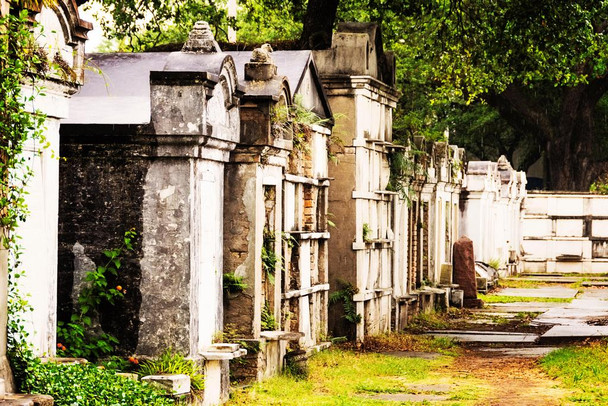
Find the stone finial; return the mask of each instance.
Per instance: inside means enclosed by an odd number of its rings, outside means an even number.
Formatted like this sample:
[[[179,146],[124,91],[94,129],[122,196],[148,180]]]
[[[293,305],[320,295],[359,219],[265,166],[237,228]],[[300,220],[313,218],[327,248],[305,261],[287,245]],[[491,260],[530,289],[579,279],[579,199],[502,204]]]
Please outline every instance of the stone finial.
[[[219,45],[215,40],[209,25],[207,21],[197,21],[189,34],[188,40],[185,43],[182,49],[182,52],[209,53],[221,52]]]
[[[507,158],[503,155],[501,155],[497,162],[499,170],[513,170],[513,169],[510,163]]]
[[[252,55],[250,61],[260,63],[273,63],[273,60],[271,54],[273,50],[270,44],[266,43],[259,48],[257,48],[252,51]]]
[[[245,80],[267,81],[273,78],[277,73],[277,68],[271,56],[272,48],[269,44],[264,44],[259,48],[254,49],[249,63],[245,64]]]

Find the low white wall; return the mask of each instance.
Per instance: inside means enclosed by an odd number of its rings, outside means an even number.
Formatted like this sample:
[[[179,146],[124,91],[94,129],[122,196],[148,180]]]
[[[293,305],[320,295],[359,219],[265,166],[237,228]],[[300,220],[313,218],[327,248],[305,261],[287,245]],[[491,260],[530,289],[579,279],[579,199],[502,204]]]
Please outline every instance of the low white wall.
[[[525,201],[525,215],[521,224],[524,231],[522,244],[525,254],[524,269],[529,272],[580,272],[589,273],[606,272],[608,268],[608,196],[585,193],[568,193],[534,192],[529,194]]]

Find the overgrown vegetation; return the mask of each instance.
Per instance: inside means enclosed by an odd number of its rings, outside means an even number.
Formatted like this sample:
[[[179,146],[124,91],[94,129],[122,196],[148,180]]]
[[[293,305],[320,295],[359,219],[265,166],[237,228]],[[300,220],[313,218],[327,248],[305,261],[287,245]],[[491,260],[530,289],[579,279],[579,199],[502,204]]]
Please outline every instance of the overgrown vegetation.
[[[245,278],[242,276],[238,276],[233,272],[229,273],[223,273],[223,287],[224,291],[231,294],[235,294],[243,292],[248,286],[244,281]]]
[[[169,348],[164,351],[161,355],[155,358],[145,360],[140,364],[138,372],[139,376],[174,374],[182,374],[190,376],[191,393],[195,396],[201,396],[205,386],[204,377],[196,363],[192,359],[187,359],[184,355]]]
[[[32,175],[32,170],[28,164],[32,153],[25,153],[24,146],[28,140],[33,140],[37,148],[43,148],[48,145],[43,135],[46,117],[40,110],[29,111],[27,107],[42,91],[37,81],[45,76],[51,67],[46,54],[36,43],[31,29],[37,25],[30,20],[26,10],[13,9],[14,12],[0,18],[0,190],[1,236],[2,248],[9,251],[8,289],[7,354],[12,365],[16,382],[20,384],[27,374],[27,369],[34,359],[34,355],[27,341],[28,333],[24,326],[27,314],[31,309],[26,296],[19,290],[19,280],[24,276],[25,270],[21,268],[20,258],[21,250],[18,236],[15,231],[19,223],[24,222],[29,212],[25,200],[25,187]],[[32,91],[28,92],[24,91],[24,86],[28,86]]]
[[[99,325],[99,312],[102,305],[115,305],[117,299],[121,298],[128,292],[120,285],[110,287],[107,279],[109,275],[118,276],[118,272],[122,265],[122,258],[125,253],[133,250],[133,238],[137,235],[133,229],[125,232],[121,246],[103,252],[107,260],[106,264],[86,273],[85,280],[87,285],[82,288],[78,298],[76,312],[71,315],[69,322],[59,321],[57,334],[58,342],[58,354],[62,356],[81,357],[91,360],[96,360],[101,356],[111,353],[119,342],[113,335],[103,332]]]
[[[261,331],[272,331],[277,329],[277,323],[275,318],[274,313],[270,306],[270,302],[266,301],[262,309],[261,314]]]
[[[26,393],[41,393],[53,396],[56,406],[73,406],[77,405],[100,406],[163,406],[175,404],[172,400],[166,397],[164,393],[144,383],[126,378],[118,375],[113,371],[100,368],[92,364],[62,364],[48,363],[44,364],[39,363],[32,364],[20,390]]]
[[[368,352],[384,352],[403,351],[426,352],[437,352],[449,355],[454,355],[458,353],[458,347],[455,341],[450,338],[444,337],[438,337],[436,338],[429,336],[411,334],[404,332],[394,332],[370,336],[366,337],[365,341],[361,349]]]
[[[368,223],[363,223],[362,230],[362,238],[365,243],[369,243],[373,241],[372,236],[372,230]]]
[[[562,348],[550,353],[541,360],[541,365],[550,376],[561,381],[563,387],[577,390],[576,394],[568,399],[572,403],[579,404],[598,405],[608,403],[608,343],[606,339],[586,345]]]
[[[594,181],[590,186],[590,192],[598,194],[607,195],[608,193],[608,174],[604,174]]]
[[[337,282],[339,290],[336,291],[330,294],[329,299],[330,304],[342,303],[344,314],[341,316],[350,323],[357,324],[361,322],[362,316],[356,312],[356,305],[353,299],[354,295],[358,293],[358,289],[349,282],[339,280]]]
[[[369,397],[380,394],[410,394],[421,393],[416,384],[440,383],[449,384],[455,380],[445,369],[451,362],[450,357],[443,357],[433,360],[348,351],[334,348],[317,354],[310,358],[308,366],[309,371],[307,379],[285,375],[274,377],[261,383],[257,383],[246,389],[237,389],[228,405],[329,405],[360,406],[398,403],[373,398]],[[452,404],[472,404],[474,403],[459,403],[458,399],[476,399],[484,393],[485,389],[480,388],[477,380],[467,377],[459,381],[458,386],[447,395]]]

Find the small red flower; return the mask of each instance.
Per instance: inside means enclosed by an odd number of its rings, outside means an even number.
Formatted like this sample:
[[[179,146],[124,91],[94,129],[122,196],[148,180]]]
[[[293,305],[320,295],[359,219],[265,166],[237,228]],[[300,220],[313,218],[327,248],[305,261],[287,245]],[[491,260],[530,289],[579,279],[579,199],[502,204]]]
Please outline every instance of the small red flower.
[[[57,348],[61,348],[62,346],[62,344],[61,343],[57,343]]]
[[[121,291],[122,290],[122,286],[121,285],[117,285],[119,286],[116,286],[116,290]]]

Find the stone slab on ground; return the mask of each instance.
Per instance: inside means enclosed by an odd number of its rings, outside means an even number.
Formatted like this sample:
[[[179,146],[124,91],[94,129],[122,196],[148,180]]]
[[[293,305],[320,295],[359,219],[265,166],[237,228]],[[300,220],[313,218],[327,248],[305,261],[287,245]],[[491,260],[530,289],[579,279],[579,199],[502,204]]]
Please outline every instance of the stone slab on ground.
[[[552,302],[515,302],[513,303],[495,303],[487,304],[485,309],[477,310],[470,310],[477,312],[485,312],[489,311],[494,312],[515,313],[524,312],[544,312],[554,308],[563,308],[566,303]]]
[[[394,394],[380,394],[367,397],[370,399],[397,402],[439,402],[448,400],[448,396],[432,394],[413,394],[398,393]]]
[[[479,351],[490,353],[494,356],[502,356],[522,358],[535,358],[544,356],[549,353],[559,348],[557,347],[551,347],[536,346],[532,347],[495,348],[483,348]]]
[[[6,394],[4,400],[0,400],[0,405],[23,406],[54,406],[54,401],[51,396],[43,395],[16,394],[15,394]]]
[[[416,392],[425,392],[446,393],[453,389],[453,385],[447,384],[416,384],[412,385],[408,385],[406,389]]]
[[[565,277],[545,276],[541,277],[535,276],[537,277],[517,277],[505,278],[505,280],[510,281],[526,281],[546,283],[551,284],[555,283],[556,284],[563,284],[574,283],[578,282],[582,278],[570,277]]]
[[[432,331],[425,334],[437,337],[448,337],[460,342],[477,343],[502,344],[506,343],[519,344],[528,344],[535,343],[538,338],[538,335],[530,333],[493,332],[489,331],[479,332],[481,331],[453,331]]]
[[[608,289],[593,288],[589,288],[584,290],[584,292],[579,295],[577,299],[601,299],[608,300]]]
[[[608,281],[583,281],[582,284],[582,286],[589,287],[608,287]]]
[[[566,288],[562,287],[543,287],[541,288],[505,288],[500,290],[497,295],[503,296],[526,297],[556,298],[561,299],[566,299],[573,298],[577,295],[578,291],[577,289]]]
[[[548,331],[541,335],[540,340],[541,343],[558,343],[584,340],[588,338],[597,338],[608,337],[608,326],[592,326],[586,325],[566,326],[563,325],[559,326],[555,326],[548,330]]]
[[[441,354],[433,352],[427,352],[405,351],[388,351],[386,352],[382,352],[379,354],[385,355],[392,356],[400,358],[417,358],[431,360],[441,357]]]
[[[588,320],[606,317],[608,317],[608,310],[598,309],[592,309],[578,308],[557,308],[551,309],[534,319],[534,323],[545,324],[568,325],[585,325]]]
[[[601,310],[608,311],[608,301],[600,299],[586,298],[581,299],[576,299],[564,307],[570,309],[588,310],[601,311]]]

